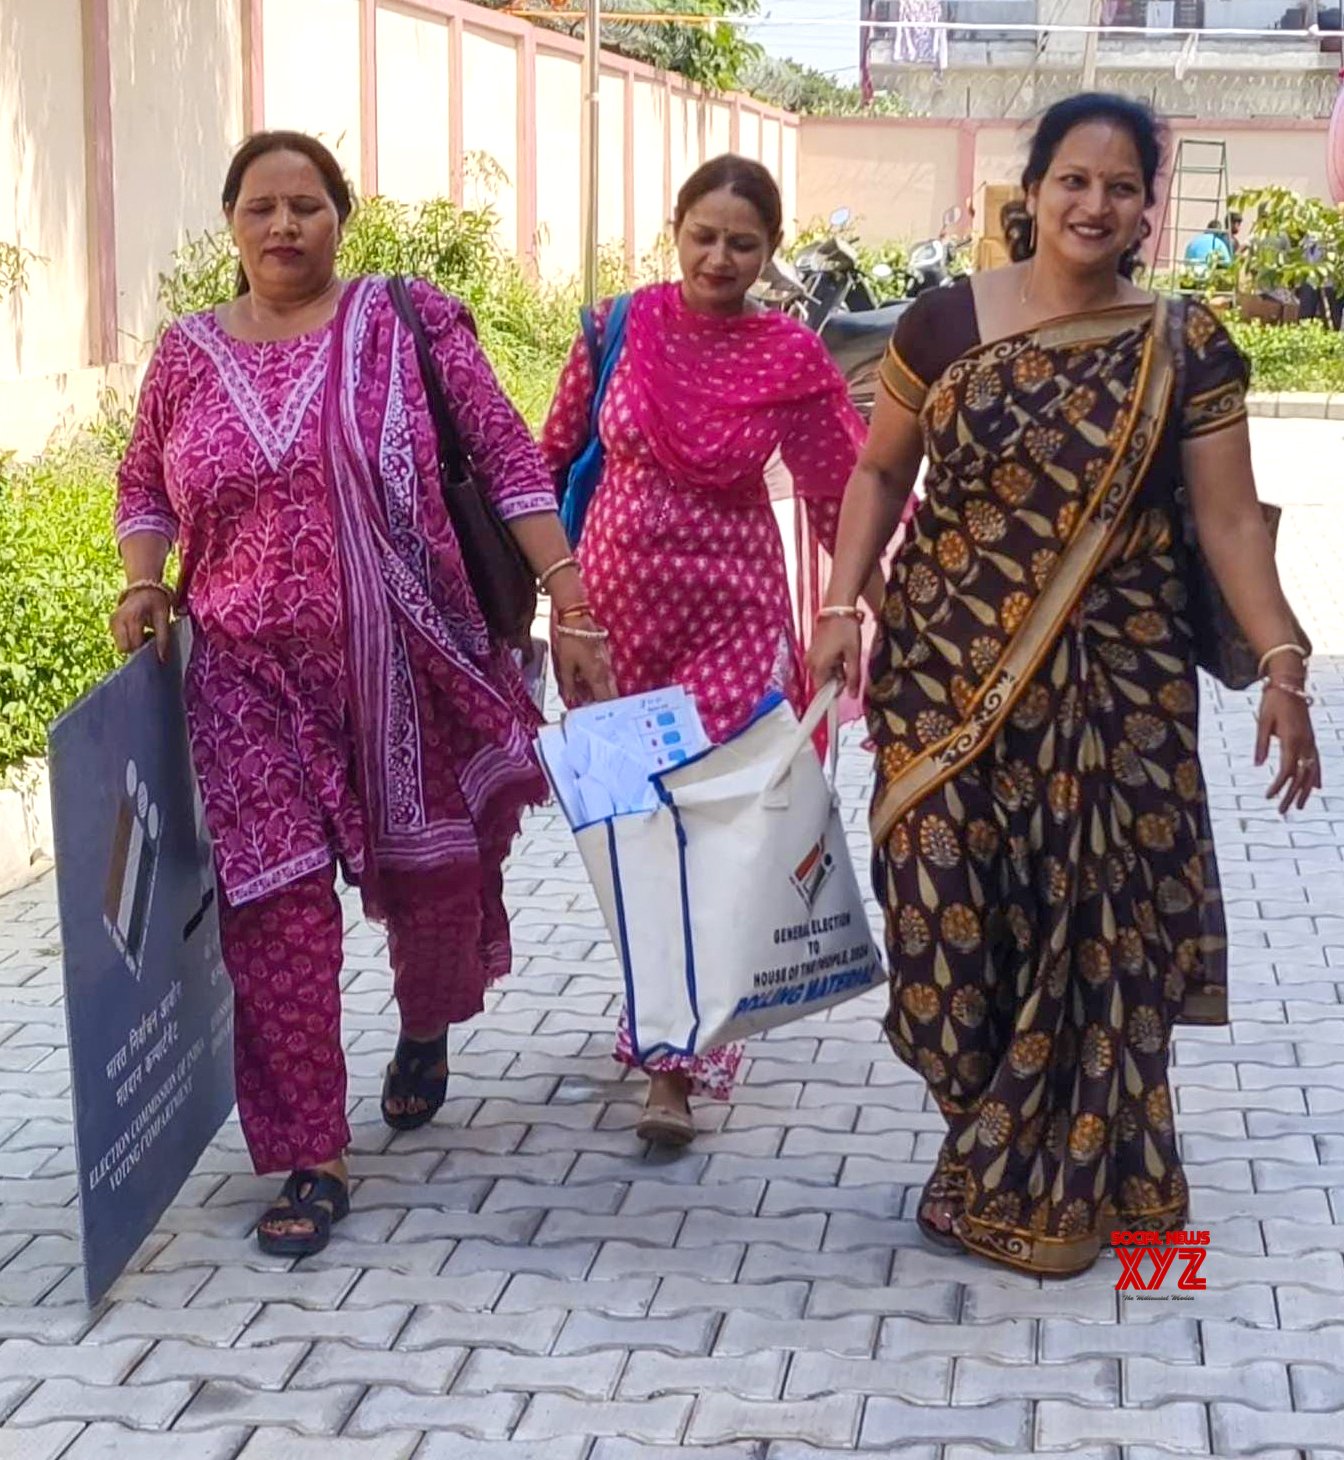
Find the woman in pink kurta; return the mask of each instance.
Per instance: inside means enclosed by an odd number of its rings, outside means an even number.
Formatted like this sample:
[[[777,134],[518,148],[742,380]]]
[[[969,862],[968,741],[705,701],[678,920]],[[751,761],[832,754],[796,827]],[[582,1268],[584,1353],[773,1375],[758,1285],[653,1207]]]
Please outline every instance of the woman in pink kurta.
[[[832,545],[843,487],[855,463],[864,430],[839,373],[817,337],[788,316],[753,309],[746,294],[780,241],[781,203],[777,187],[760,165],[730,155],[706,164],[683,186],[674,220],[682,280],[638,290],[630,300],[623,344],[599,413],[604,469],[584,522],[579,551],[594,611],[608,629],[617,684],[626,695],[679,683],[694,694],[708,736],[719,742],[745,723],[767,692],[779,689],[800,709],[807,690],[784,551],[764,475],[776,450],[791,476],[800,508],[799,561],[813,583],[817,544]],[[661,1055],[647,1062],[651,1096],[638,1130],[647,1138],[680,1144],[692,1137],[687,1094],[727,1098],[742,1055],[738,1045],[697,1057]],[[542,449],[560,485],[588,439],[596,376],[587,341],[578,337],[564,369],[542,438]],[[618,1030],[616,1058],[636,1063],[624,1014]],[[611,301],[595,311],[599,346],[612,313]],[[811,621],[800,592],[800,625]]]
[[[257,1171],[291,1171],[283,1196],[257,1227],[264,1249],[295,1256],[317,1251],[348,1206],[343,1155],[350,1138],[340,1027],[341,909],[333,887],[336,862],[360,886],[366,912],[387,922],[403,1036],[385,1082],[383,1114],[398,1129],[429,1119],[444,1097],[447,1026],[471,1018],[511,961],[500,868],[524,807],[546,796],[530,742],[538,722],[510,648],[490,639],[439,490],[436,437],[412,342],[381,279],[335,279],[335,242],[351,202],[335,161],[311,139],[273,133],[250,140],[233,164],[224,197],[250,287],[235,304],[182,319],[165,333],[146,375],[133,439],[121,470],[116,525],[131,582],[112,626],[124,649],[165,627],[169,597],[159,577],[171,544],[181,553],[177,605],[192,618],[193,648],[184,683],[192,749],[217,863],[224,958],[235,987],[235,1037],[239,1115]],[[569,559],[548,472],[524,425],[499,388],[460,303],[417,281],[409,289],[475,475],[537,569]],[[608,693],[597,630],[559,644],[562,675]],[[575,568],[552,574],[556,600],[587,600]]]

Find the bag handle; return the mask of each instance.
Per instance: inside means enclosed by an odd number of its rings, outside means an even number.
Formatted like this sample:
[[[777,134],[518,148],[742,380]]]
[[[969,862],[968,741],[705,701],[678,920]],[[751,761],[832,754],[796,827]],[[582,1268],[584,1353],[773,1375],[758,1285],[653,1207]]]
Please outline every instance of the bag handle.
[[[440,464],[455,482],[466,474],[467,460],[451,409],[448,404],[421,317],[416,309],[405,279],[398,274],[388,278],[388,292],[396,314],[412,339],[430,414],[435,426]]]
[[[838,768],[839,750],[839,702],[843,686],[840,680],[832,679],[817,692],[801,719],[798,729],[772,772],[761,793],[763,797],[768,797],[781,786],[797,756],[812,739],[824,719],[828,726],[828,779],[833,786]]]

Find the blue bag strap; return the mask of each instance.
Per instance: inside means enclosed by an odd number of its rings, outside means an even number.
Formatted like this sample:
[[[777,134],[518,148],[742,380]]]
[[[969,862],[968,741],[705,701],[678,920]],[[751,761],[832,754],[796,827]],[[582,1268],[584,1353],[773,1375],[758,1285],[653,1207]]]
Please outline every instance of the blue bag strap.
[[[588,439],[581,453],[571,465],[560,505],[560,515],[571,544],[577,546],[589,504],[597,488],[603,465],[603,451],[599,429],[599,416],[608,386],[621,352],[630,301],[629,294],[614,299],[599,348],[595,321],[590,311],[583,310],[581,321],[595,380],[590,410]]]
[[[631,296],[625,293],[615,298],[608,316],[600,350],[595,348],[595,322],[589,312],[585,310],[584,331],[587,338],[590,327],[594,332],[590,340],[590,357],[596,361],[595,375],[596,381],[590,413],[590,437],[597,438],[599,413],[622,349]]]
[[[586,306],[581,309],[580,318],[582,331],[587,349],[591,375],[596,382],[601,366],[601,355],[594,311]]]

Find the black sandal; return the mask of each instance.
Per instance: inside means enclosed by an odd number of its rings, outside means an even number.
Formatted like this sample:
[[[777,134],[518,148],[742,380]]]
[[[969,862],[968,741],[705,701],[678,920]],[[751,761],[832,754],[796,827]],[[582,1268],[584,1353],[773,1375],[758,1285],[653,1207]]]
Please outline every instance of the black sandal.
[[[415,1130],[429,1123],[445,1102],[448,1078],[447,1031],[432,1041],[414,1041],[403,1035],[399,1039],[392,1061],[386,1069],[381,1098],[381,1110],[384,1122],[395,1131]],[[400,1112],[389,1111],[388,1102],[394,1098],[403,1106]],[[405,1107],[416,1101],[424,1108],[410,1110]]]
[[[265,1211],[257,1224],[256,1234],[259,1250],[268,1255],[293,1258],[312,1256],[322,1251],[328,1244],[333,1226],[349,1214],[350,1207],[348,1184],[330,1173],[301,1169],[292,1172],[282,1189],[281,1199]],[[267,1231],[267,1227],[291,1224],[304,1221],[310,1225],[310,1231]]]

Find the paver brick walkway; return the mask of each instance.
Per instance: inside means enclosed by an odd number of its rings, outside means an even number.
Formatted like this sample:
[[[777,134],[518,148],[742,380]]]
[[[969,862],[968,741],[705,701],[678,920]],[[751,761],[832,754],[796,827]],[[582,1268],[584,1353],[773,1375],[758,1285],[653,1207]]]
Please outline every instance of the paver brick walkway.
[[[615,966],[573,844],[553,813],[531,818],[508,874],[518,965],[483,1017],[454,1036],[451,1100],[432,1128],[395,1138],[378,1120],[377,1089],[395,1029],[380,935],[350,914],[345,1000],[355,1136],[355,1211],[322,1257],[297,1269],[258,1254],[249,1229],[276,1182],[252,1178],[236,1125],[227,1126],[110,1299],[94,1313],[82,1301],[54,883],[50,875],[0,901],[0,1460],[411,1460],[651,1460],[686,1452],[705,1460],[823,1460],[860,1450],[926,1460],[1063,1452],[1088,1457],[1344,1455],[1344,703],[1340,660],[1321,660],[1316,673],[1327,796],[1286,824],[1263,801],[1264,775],[1250,770],[1250,699],[1211,696],[1205,743],[1234,948],[1232,1026],[1178,1033],[1173,1072],[1196,1224],[1212,1231],[1206,1290],[1183,1303],[1121,1301],[1112,1258],[1078,1280],[1047,1284],[923,1247],[910,1216],[941,1126],[920,1085],[879,1040],[880,998],[863,999],[754,1043],[732,1105],[699,1108],[704,1135],[682,1155],[643,1155],[631,1133],[642,1090],[608,1059],[618,995]],[[1290,507],[1282,551],[1294,593],[1323,653],[1344,654],[1343,527],[1328,491],[1344,488],[1344,428],[1323,423],[1256,422],[1264,492]],[[866,765],[852,744],[841,769],[859,856]]]

